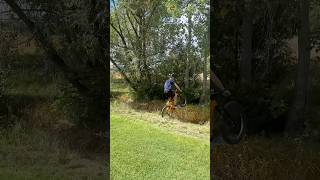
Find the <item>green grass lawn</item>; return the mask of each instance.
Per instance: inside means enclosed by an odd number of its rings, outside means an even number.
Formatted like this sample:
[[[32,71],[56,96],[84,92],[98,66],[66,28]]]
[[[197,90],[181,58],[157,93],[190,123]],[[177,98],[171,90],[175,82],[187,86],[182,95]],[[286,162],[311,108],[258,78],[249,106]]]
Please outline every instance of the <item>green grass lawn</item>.
[[[111,118],[110,137],[111,153],[111,179],[121,180],[122,179],[133,179],[137,180],[144,179],[189,179],[187,180],[197,179],[202,180],[209,179],[210,171],[209,141],[181,135],[155,126],[151,123],[132,118],[127,118],[127,116],[112,113]]]

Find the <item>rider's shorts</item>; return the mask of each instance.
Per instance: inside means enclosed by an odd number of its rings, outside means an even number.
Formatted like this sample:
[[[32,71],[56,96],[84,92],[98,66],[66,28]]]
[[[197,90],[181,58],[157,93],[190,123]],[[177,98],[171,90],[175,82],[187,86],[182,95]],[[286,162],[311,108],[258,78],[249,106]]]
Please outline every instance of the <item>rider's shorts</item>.
[[[174,98],[175,94],[172,90],[171,91],[165,92],[166,99],[167,98]]]

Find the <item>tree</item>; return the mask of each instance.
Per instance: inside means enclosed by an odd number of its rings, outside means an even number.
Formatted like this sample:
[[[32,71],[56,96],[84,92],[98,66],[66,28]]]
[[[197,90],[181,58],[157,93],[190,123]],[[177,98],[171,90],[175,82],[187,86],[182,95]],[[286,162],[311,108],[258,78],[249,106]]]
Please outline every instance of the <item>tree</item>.
[[[287,40],[292,38],[296,33],[296,4],[292,1],[243,1],[228,0],[217,2],[213,8],[215,12],[213,26],[214,28],[211,42],[212,52],[211,65],[215,65],[216,74],[222,79],[226,87],[230,89],[239,100],[249,109],[248,116],[253,118],[248,120],[248,125],[249,131],[258,129],[254,124],[259,124],[264,128],[264,123],[268,123],[275,119],[285,115],[287,113],[291,90],[288,84],[293,60]],[[242,83],[247,83],[251,84],[250,88],[246,88]],[[277,122],[282,121],[283,118]]]
[[[107,13],[108,10],[107,1],[91,1],[91,9],[87,10],[86,4],[82,2],[58,3],[50,1],[34,1],[22,2],[21,6],[28,5],[38,7],[44,7],[41,13],[34,16],[27,16],[23,9],[13,0],[5,0],[12,10],[26,25],[33,34],[51,61],[55,63],[60,69],[64,76],[73,87],[77,90],[83,102],[83,108],[87,110],[78,124],[82,126],[87,126],[96,130],[105,130],[107,123],[107,89],[108,83],[106,71],[108,67],[106,59],[106,51],[108,48],[108,38],[103,34],[108,34],[106,24],[108,20]],[[55,34],[61,37],[66,37],[66,39],[62,38],[62,42],[68,43],[68,47],[63,54],[53,43],[50,34]],[[81,13],[88,13],[87,18],[81,19],[66,17],[65,12],[71,9],[77,12],[71,15],[84,15]],[[89,48],[87,43],[83,43],[90,38],[90,41],[96,40],[90,45],[96,49]],[[35,21],[43,18],[47,21],[43,25]],[[67,23],[67,20],[73,20],[73,22]],[[84,31],[88,36],[83,36]],[[53,18],[59,16],[59,19]],[[92,29],[89,27],[95,27]],[[31,20],[33,17],[34,21]]]
[[[161,28],[159,24],[160,20],[160,16],[164,10],[163,4],[158,1],[127,1],[123,0],[123,1],[114,2],[114,9],[111,16],[111,43],[112,47],[111,50],[112,62],[125,77],[127,81],[134,91],[148,92],[152,84],[151,68],[156,65],[153,59],[164,53],[161,48],[164,42],[159,33],[159,28]],[[144,86],[136,87],[143,82]]]
[[[123,76],[133,91],[137,98],[143,99],[160,98],[162,94],[163,82],[169,73],[175,73],[180,86],[184,81],[184,90],[190,99],[199,100],[201,92],[199,80],[196,79],[203,70],[204,53],[208,53],[208,40],[204,36],[207,32],[208,26],[206,26],[207,16],[205,14],[208,9],[206,2],[202,0],[196,1],[182,0],[184,1],[174,1],[170,0],[162,1],[134,1],[120,0],[115,3],[111,16],[111,61],[118,70]]]
[[[252,4],[251,0],[247,0],[244,4],[244,13],[242,21],[242,26],[240,31],[241,33],[241,42],[240,63],[240,78],[242,83],[245,84],[251,84],[252,78],[252,55],[253,57],[252,49],[253,23],[252,8],[253,8],[251,4]]]
[[[310,51],[310,37],[309,32],[310,34],[309,13],[309,0],[300,0],[297,1],[299,9],[299,16],[298,16],[300,24],[298,30],[298,60],[296,77],[295,82],[295,93],[294,98],[290,112],[288,122],[286,128],[287,133],[291,136],[297,135],[303,132],[303,130],[307,104],[308,104],[308,98],[307,100],[308,94],[309,81]]]
[[[200,51],[200,55],[202,66],[198,67],[202,69],[202,91],[200,101],[201,103],[205,103],[207,102],[209,98],[208,93],[209,88],[207,83],[208,71],[210,65],[209,56],[209,49],[208,47],[210,46],[209,39],[209,14],[209,6],[208,2],[204,1],[198,1],[195,7],[196,11],[195,12],[194,36],[197,37],[199,49]],[[195,63],[196,63],[200,62],[197,59]]]

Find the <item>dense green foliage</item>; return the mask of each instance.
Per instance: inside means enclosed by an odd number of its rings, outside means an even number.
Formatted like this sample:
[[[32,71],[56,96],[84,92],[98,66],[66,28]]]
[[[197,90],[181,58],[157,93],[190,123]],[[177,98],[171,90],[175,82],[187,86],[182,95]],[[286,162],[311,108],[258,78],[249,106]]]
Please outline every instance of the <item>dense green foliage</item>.
[[[9,23],[18,24],[19,31],[13,26],[7,26],[7,37],[11,34],[19,34],[20,39],[27,39],[26,44],[30,43],[34,39],[42,51],[36,52],[44,56],[43,64],[46,77],[57,74],[65,80],[59,87],[62,92],[59,101],[61,109],[66,111],[66,114],[70,114],[72,119],[76,118],[74,115],[79,106],[85,108],[77,117],[80,126],[84,126],[96,129],[105,129],[106,125],[107,108],[107,78],[106,74],[108,66],[108,61],[106,58],[107,49],[106,42],[108,42],[105,36],[108,32],[106,24],[107,14],[106,1],[70,1],[66,2],[34,0],[35,1],[22,1],[17,4],[14,0],[9,0],[5,2],[12,8],[12,12],[7,12],[8,15],[18,15],[22,22],[18,22],[13,19],[9,19]],[[15,53],[4,56],[5,61],[9,61],[6,57],[14,59]],[[30,8],[30,10],[23,10],[24,6]],[[9,46],[3,49],[8,49]],[[13,45],[18,46],[19,44]]]
[[[136,95],[140,99],[157,99],[162,98],[164,81],[168,78],[168,73],[175,73],[177,82],[184,90],[191,101],[199,101],[203,89],[207,89],[208,86],[203,87],[200,73],[207,73],[207,67],[209,63],[207,60],[209,52],[208,29],[208,24],[209,6],[207,1],[192,0],[170,1],[134,1],[118,0],[111,12],[111,20],[110,25],[111,35],[111,61],[114,68],[121,72]]]
[[[298,2],[294,1],[240,1],[228,0],[216,2],[214,6],[215,11],[213,23],[214,31],[212,41],[212,46],[214,50],[211,66],[221,78],[225,84],[242,103],[246,107],[248,116],[248,131],[254,133],[266,131],[275,132],[284,132],[289,112],[294,101],[294,92],[300,87],[295,87],[295,78],[298,71],[298,49],[295,49],[297,42],[298,31],[300,26]],[[244,68],[240,62],[246,60],[241,58],[242,52],[246,48],[242,41],[244,34],[242,30],[245,26],[244,22],[246,17],[246,13],[250,13],[250,21],[252,25],[252,46],[250,50],[252,57],[250,60],[251,69],[249,69],[252,80],[248,86],[241,83],[241,68]],[[319,3],[316,1],[311,1],[310,10],[310,36],[314,46],[318,48],[319,36]],[[311,53],[310,78],[312,83],[309,89],[315,89],[307,92],[311,98],[315,95],[318,84],[316,71],[319,71],[316,59],[319,59],[318,54]],[[307,125],[310,117],[316,118],[318,116],[315,109],[303,118],[307,128],[305,132],[309,131],[312,126]],[[311,101],[308,105],[311,110],[316,106],[317,102]]]

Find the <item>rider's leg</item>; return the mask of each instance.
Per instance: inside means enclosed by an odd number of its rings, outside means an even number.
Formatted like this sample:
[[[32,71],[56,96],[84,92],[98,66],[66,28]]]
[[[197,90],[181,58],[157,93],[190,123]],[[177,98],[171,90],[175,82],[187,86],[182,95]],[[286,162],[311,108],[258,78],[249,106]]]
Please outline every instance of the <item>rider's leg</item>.
[[[165,95],[166,98],[168,99],[166,103],[167,106],[170,106],[171,102],[171,96],[170,92],[166,92]]]
[[[169,91],[168,94],[169,101],[168,99],[168,101],[170,108],[174,109],[175,105],[174,92],[173,91]]]
[[[175,105],[175,102],[173,101],[175,101],[173,97],[170,97],[169,100],[170,108],[173,109],[174,109]]]
[[[177,100],[177,96],[174,92],[174,97],[173,95],[174,101],[174,106],[176,106]]]
[[[214,120],[215,114],[214,116],[216,110],[217,102],[213,99],[211,99],[210,108],[211,117],[210,126],[210,134],[211,134],[210,138],[211,144],[211,148],[213,148],[213,144],[220,144],[222,143],[222,139],[218,132],[217,133],[217,128],[215,126],[215,118]]]

